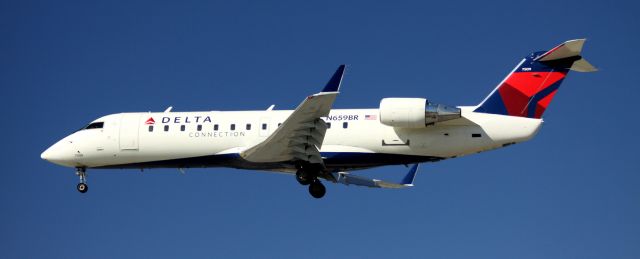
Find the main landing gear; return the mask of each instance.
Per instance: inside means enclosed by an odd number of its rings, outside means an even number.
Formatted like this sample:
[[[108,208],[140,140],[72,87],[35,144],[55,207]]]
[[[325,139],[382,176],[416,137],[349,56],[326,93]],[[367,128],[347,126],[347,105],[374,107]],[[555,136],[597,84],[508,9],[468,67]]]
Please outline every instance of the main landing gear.
[[[77,186],[77,190],[81,193],[86,193],[88,190],[88,186],[86,183],[86,168],[81,167],[77,167],[79,168],[76,168],[76,175],[79,176],[80,180],[80,182]]]
[[[326,189],[324,185],[318,179],[316,174],[310,172],[310,170],[304,170],[303,168],[299,168],[295,175],[297,181],[302,185],[308,185],[308,189],[311,196],[318,199],[323,197],[326,193]]]
[[[300,169],[296,172],[295,176],[297,181],[302,185],[307,185],[311,184],[314,180],[315,178],[313,175],[306,171],[302,169]]]
[[[309,192],[311,195],[313,197],[317,199],[322,198],[326,193],[326,189],[324,185],[317,179],[315,179],[315,181],[310,184],[309,187]]]

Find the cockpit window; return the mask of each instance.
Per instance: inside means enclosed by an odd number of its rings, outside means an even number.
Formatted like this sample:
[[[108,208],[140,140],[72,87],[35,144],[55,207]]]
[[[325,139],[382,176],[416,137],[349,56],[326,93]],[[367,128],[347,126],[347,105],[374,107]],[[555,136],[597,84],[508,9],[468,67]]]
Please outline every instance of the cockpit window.
[[[84,129],[99,129],[103,128],[104,124],[104,122],[96,122],[92,123],[85,127]]]

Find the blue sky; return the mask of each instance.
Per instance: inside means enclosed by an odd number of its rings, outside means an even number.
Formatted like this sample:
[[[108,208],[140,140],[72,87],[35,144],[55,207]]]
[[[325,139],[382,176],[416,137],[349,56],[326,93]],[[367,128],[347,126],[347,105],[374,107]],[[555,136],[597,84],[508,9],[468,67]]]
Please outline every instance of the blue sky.
[[[478,258],[639,258],[640,252],[640,185],[636,105],[640,91],[638,85],[639,8],[637,1],[416,1],[412,2],[294,1],[287,2],[207,1],[1,1],[0,6],[0,75],[4,169],[0,176],[0,256],[4,258],[66,258],[341,257]],[[125,111],[161,111],[171,104],[175,110],[263,110],[272,104],[281,109],[293,109],[306,95],[318,91],[341,62],[349,65],[336,108],[376,107],[383,97],[421,97],[451,105],[474,105],[481,101],[521,58],[533,51],[548,49],[566,40],[587,37],[584,56],[602,70],[591,74],[570,73],[545,115],[545,126],[533,141],[494,151],[421,166],[415,188],[407,190],[380,190],[327,184],[328,194],[323,200],[315,200],[290,176],[229,169],[193,169],[182,175],[175,169],[145,171],[109,170],[89,172],[90,192],[82,196],[74,189],[78,180],[71,170],[42,161],[38,155],[51,144],[99,116]],[[400,179],[407,168],[396,166],[365,171],[360,174],[392,180]]]

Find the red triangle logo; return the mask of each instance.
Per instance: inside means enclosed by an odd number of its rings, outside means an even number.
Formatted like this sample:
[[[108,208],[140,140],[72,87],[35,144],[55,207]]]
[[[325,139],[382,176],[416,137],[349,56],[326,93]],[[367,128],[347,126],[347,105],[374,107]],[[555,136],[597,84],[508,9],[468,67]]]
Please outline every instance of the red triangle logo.
[[[145,124],[148,125],[150,125],[155,124],[155,120],[151,117],[150,118],[146,120]]]

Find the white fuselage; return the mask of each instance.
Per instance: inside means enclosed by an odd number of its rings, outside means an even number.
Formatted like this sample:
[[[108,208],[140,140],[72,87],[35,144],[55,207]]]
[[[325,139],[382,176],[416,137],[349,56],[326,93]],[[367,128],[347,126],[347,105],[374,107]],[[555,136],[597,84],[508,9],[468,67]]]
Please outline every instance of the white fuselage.
[[[285,163],[274,163],[258,164],[244,161],[238,154],[247,148],[263,141],[291,114],[292,110],[269,110],[265,111],[233,111],[142,113],[124,113],[108,115],[93,121],[104,123],[102,128],[82,129],[64,138],[44,152],[42,156],[51,162],[70,167],[100,168],[207,167],[224,166],[240,168],[288,172],[294,172],[293,166]],[[337,171],[358,169],[384,165],[435,161],[498,148],[527,140],[534,136],[542,124],[542,120],[538,119],[473,112],[474,107],[459,107],[462,111],[462,118],[435,124],[422,128],[395,128],[379,123],[378,109],[333,109],[324,120],[330,124],[320,150],[328,169]]]

